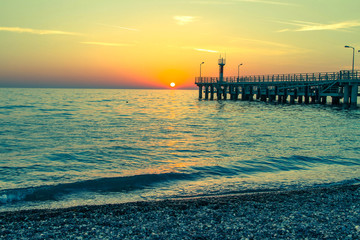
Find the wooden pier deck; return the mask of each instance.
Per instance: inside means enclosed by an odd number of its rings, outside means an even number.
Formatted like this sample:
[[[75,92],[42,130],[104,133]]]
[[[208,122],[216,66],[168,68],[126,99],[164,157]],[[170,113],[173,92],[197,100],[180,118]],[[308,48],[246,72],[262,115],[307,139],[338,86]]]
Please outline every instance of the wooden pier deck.
[[[285,74],[265,75],[234,77],[196,77],[195,83],[199,88],[199,99],[212,100],[225,100],[229,98],[231,100],[246,100],[250,101],[255,100],[286,103],[317,103],[326,104],[328,96],[332,99],[331,104],[342,104],[356,106],[359,94],[360,76],[360,71],[341,71],[337,72],[308,73],[296,74]]]

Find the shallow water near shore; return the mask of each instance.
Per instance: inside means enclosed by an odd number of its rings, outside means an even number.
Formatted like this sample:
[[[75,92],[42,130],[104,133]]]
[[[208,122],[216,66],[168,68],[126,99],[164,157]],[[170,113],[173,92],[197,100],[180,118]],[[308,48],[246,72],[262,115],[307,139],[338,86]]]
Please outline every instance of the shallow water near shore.
[[[348,110],[332,106],[272,104],[258,102],[226,101],[199,101],[195,90],[109,90],[79,89],[8,89],[2,88],[0,95],[0,211],[27,208],[48,208],[161,199],[291,189],[359,182],[360,170],[360,109]]]

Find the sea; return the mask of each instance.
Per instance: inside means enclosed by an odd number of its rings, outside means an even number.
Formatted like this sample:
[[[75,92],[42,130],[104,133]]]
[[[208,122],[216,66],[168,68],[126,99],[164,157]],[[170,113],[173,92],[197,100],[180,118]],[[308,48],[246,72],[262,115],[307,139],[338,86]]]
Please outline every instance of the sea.
[[[86,205],[112,204],[128,202],[185,198],[300,189],[348,184],[358,184],[360,180],[360,110],[328,105],[278,104],[253,101],[210,101],[198,100],[198,90],[57,89],[0,88],[0,211],[11,211],[25,209],[59,208]]]

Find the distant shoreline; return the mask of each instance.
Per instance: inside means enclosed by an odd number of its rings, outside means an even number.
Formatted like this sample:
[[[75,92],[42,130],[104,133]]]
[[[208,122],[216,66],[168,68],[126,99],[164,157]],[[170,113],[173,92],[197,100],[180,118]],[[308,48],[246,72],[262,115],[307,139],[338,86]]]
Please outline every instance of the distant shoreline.
[[[18,238],[37,239],[60,238],[73,238],[80,237],[84,239],[102,238],[109,239],[113,238],[126,239],[243,239],[249,238],[258,239],[270,238],[277,239],[287,238],[291,239],[308,238],[322,239],[326,238],[345,239],[358,239],[360,235],[360,185],[345,185],[323,188],[314,188],[302,190],[231,195],[227,196],[209,197],[185,199],[127,203],[110,205],[72,207],[64,209],[26,210],[0,213],[0,238],[13,239]]]

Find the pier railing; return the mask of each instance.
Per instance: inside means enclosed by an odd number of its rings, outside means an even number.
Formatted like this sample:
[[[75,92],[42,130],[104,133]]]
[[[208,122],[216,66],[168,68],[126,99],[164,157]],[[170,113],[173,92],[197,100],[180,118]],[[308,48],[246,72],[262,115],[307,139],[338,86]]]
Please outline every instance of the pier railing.
[[[333,72],[328,72],[308,73],[286,74],[261,75],[248,76],[234,77],[235,76],[228,77],[224,77],[222,83],[239,83],[262,82],[309,82],[330,81],[353,80],[360,81],[360,71],[353,71],[355,72],[345,70],[347,71]],[[197,84],[218,83],[219,79],[218,77],[196,77],[195,82]]]

